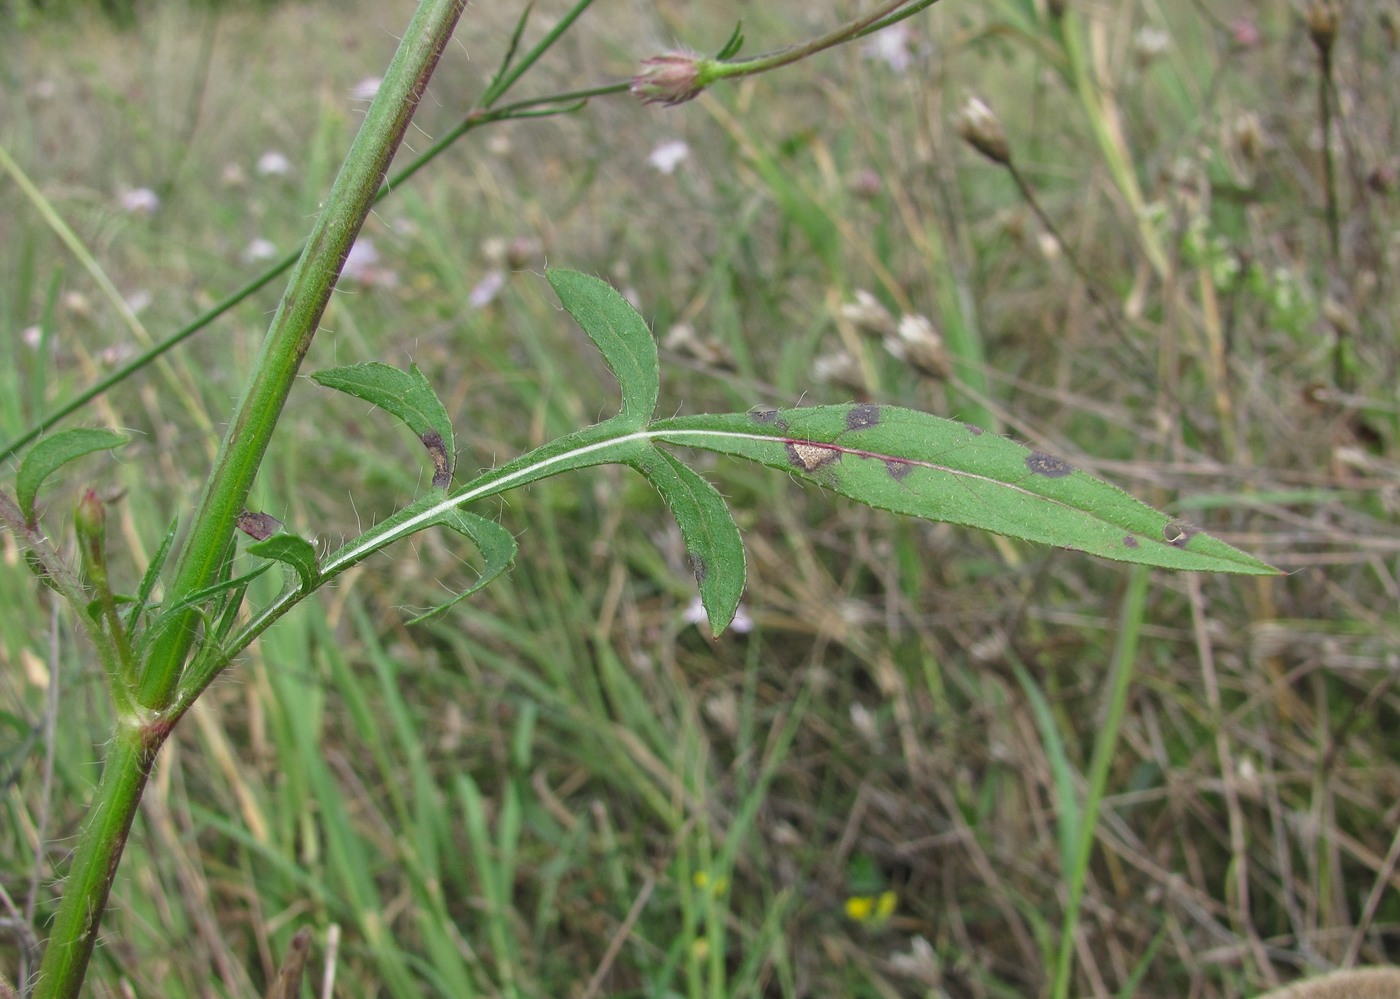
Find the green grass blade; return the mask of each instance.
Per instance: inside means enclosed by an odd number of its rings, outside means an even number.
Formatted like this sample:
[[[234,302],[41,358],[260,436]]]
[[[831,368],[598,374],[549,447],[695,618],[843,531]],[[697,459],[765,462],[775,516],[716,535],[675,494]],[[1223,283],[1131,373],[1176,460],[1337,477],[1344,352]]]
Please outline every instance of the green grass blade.
[[[986,530],[1014,537],[1079,550],[1117,560],[1183,570],[1219,571],[1260,575],[1277,573],[1273,567],[1141,503],[1121,490],[1074,468],[1063,460],[965,424],[898,407],[861,404],[674,418],[653,423],[651,432],[657,440],[746,458],[785,470],[877,508]]]

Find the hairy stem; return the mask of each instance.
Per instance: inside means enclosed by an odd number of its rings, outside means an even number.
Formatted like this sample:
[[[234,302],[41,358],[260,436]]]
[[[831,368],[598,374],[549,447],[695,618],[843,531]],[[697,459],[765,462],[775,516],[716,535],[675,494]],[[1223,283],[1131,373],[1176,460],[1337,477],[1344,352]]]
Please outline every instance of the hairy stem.
[[[217,581],[223,572],[235,524],[301,362],[311,342],[342,265],[376,196],[388,167],[465,4],[465,0],[422,0],[341,170],[290,281],[203,492],[167,596],[172,605]],[[159,714],[168,706],[196,635],[200,608],[191,607],[173,617],[154,641],[141,675],[136,700],[121,715],[88,824],[83,831],[42,964],[35,994],[40,999],[76,997],[81,987],[110,889],[146,780],[174,720]]]

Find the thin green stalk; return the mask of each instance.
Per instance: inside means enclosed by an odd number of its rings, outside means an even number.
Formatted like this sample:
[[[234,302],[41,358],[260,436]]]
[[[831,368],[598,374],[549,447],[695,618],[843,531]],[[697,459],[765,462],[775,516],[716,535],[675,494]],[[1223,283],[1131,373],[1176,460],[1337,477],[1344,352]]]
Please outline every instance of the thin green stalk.
[[[744,60],[707,63],[702,71],[699,83],[702,88],[713,82],[724,79],[733,79],[765,72],[800,61],[817,53],[882,29],[930,6],[938,0],[919,0],[911,5],[908,0],[888,0],[873,11],[853,21],[809,41],[766,55]]]
[[[1057,999],[1065,999],[1069,991],[1073,951],[1086,879],[1095,841],[1100,806],[1107,786],[1109,770],[1116,751],[1118,734],[1124,717],[1136,660],[1141,627],[1146,614],[1146,597],[1150,574],[1146,566],[1136,566],[1131,575],[1120,613],[1118,637],[1110,669],[1110,684],[1104,716],[1091,761],[1085,799],[1080,817],[1069,880],[1067,905],[1062,925],[1053,996]]]
[[[219,579],[236,521],[304,354],[309,347],[343,261],[355,239],[429,79],[465,5],[465,0],[423,0],[412,20],[298,263],[202,496],[168,595],[173,604]],[[142,675],[137,704],[119,713],[117,733],[108,754],[89,823],[81,835],[40,971],[35,997],[43,999],[78,995],[119,861],[152,764],[174,721],[157,713],[168,705],[195,636],[198,608],[172,616],[172,622],[155,638]]]

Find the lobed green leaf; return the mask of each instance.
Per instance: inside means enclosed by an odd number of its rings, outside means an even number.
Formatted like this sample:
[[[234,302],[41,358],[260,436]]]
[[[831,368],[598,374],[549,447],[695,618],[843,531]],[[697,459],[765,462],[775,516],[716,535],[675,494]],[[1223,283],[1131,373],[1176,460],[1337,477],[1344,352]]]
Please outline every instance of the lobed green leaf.
[[[738,528],[718,491],[700,475],[666,452],[652,447],[647,454],[629,461],[660,493],[676,521],[683,538],[691,567],[695,574],[713,635],[718,637],[733,619],[744,590],[746,575],[745,554]]]
[[[444,489],[450,487],[456,451],[454,431],[445,407],[419,368],[414,363],[407,372],[380,362],[369,362],[324,370],[309,376],[317,383],[366,401],[398,418],[415,433],[428,451],[434,467],[433,487]]]
[[[440,615],[459,602],[482,588],[509,569],[518,554],[518,545],[511,532],[496,522],[459,509],[450,509],[441,515],[437,522],[462,535],[472,542],[482,556],[483,566],[478,579],[468,588],[449,601],[406,622],[410,626]]]
[[[1179,569],[1264,575],[1278,572],[1273,567],[1145,504],[1059,459],[972,426],[897,407],[860,404],[674,418],[653,423],[649,431],[658,441],[738,456],[781,469],[878,508],[1078,550],[1116,560]]]
[[[315,549],[311,543],[296,535],[280,533],[248,546],[246,551],[251,554],[288,565],[295,570],[300,580],[303,593],[309,594],[315,589],[319,574]]]
[[[642,426],[654,413],[659,391],[659,362],[654,338],[640,315],[617,291],[604,281],[575,271],[552,269],[546,274],[562,304],[598,348],[621,387],[622,405],[619,417],[623,425],[636,429]]]
[[[122,446],[129,442],[129,437],[109,430],[92,428],[75,428],[43,438],[28,451],[21,462],[16,479],[16,498],[24,518],[29,525],[35,524],[35,502],[39,488],[50,475],[65,464],[90,453]]]

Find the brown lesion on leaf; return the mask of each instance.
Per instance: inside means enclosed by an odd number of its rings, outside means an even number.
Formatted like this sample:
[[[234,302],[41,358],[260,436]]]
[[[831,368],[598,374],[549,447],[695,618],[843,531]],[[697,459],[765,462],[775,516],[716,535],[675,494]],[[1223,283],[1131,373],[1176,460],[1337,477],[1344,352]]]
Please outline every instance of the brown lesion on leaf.
[[[1026,467],[1032,474],[1054,479],[1066,477],[1072,474],[1074,470],[1073,465],[1061,458],[1041,451],[1032,451],[1025,460]]]
[[[1124,546],[1130,549],[1136,549],[1140,547],[1140,542],[1134,535],[1126,535],[1123,539]]]
[[[278,532],[282,526],[282,522],[266,513],[249,511],[245,509],[238,516],[236,520],[236,527],[257,541],[266,540]]]
[[[708,564],[706,559],[698,553],[692,551],[687,553],[687,561],[696,579],[697,583],[703,584],[708,575]]]
[[[1178,548],[1185,548],[1193,536],[1199,533],[1197,529],[1179,521],[1169,521],[1164,525],[1163,532],[1164,538],[1168,544]]]
[[[853,406],[845,415],[845,426],[848,431],[853,431],[863,429],[877,425],[881,417],[879,405],[866,403]]]
[[[901,481],[909,475],[915,467],[913,462],[896,458],[884,458],[885,469],[890,478],[897,482]]]
[[[796,441],[788,441],[786,448],[789,460],[796,467],[810,474],[839,460],[842,453],[839,449],[810,442]]]
[[[435,430],[431,429],[420,435],[420,440],[428,451],[433,462],[434,472],[432,483],[435,488],[445,489],[450,486],[452,479],[452,466],[451,457],[448,453],[442,436]]]

